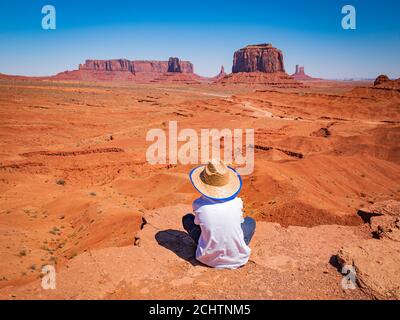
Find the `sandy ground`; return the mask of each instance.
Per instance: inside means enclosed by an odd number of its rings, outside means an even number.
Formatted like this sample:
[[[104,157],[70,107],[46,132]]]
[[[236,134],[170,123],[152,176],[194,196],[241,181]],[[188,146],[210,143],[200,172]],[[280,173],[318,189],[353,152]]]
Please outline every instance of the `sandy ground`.
[[[369,83],[311,82],[305,88],[281,89],[240,85],[186,85],[72,82],[2,79],[0,86],[0,298],[20,298],[206,298],[363,299],[371,297],[359,289],[346,291],[340,287],[341,276],[332,259],[340,247],[350,241],[369,236],[357,213],[358,209],[380,200],[400,199],[400,93],[368,89]],[[241,269],[219,271],[197,264],[193,257],[193,244],[182,231],[179,219],[190,210],[190,203],[198,196],[187,179],[191,165],[150,165],[146,160],[146,133],[153,128],[168,129],[168,121],[178,121],[178,129],[192,128],[199,132],[201,128],[255,128],[255,172],[245,178],[242,194],[247,213],[258,221],[250,263]],[[44,291],[40,285],[41,267],[49,264],[57,266],[57,291]]]

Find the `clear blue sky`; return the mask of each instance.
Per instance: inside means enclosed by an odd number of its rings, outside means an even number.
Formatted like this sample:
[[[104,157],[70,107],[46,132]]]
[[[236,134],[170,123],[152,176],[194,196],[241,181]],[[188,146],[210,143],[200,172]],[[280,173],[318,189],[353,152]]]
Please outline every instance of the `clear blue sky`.
[[[98,59],[120,58],[166,60],[170,56],[176,56],[194,63],[196,73],[208,76],[217,74],[222,63],[227,70],[231,70],[234,51],[248,44],[268,42],[283,50],[287,73],[292,73],[296,64],[304,65],[308,74],[328,78],[373,78],[382,72],[392,77],[400,77],[400,0],[351,0],[345,1],[329,0],[234,1],[207,0],[188,1],[117,0],[109,1],[7,0],[0,2],[0,72],[10,74],[37,75],[50,75],[66,70],[76,69],[78,64],[89,58]],[[57,11],[57,29],[48,31],[41,29],[41,7],[46,4],[53,4]],[[341,7],[346,4],[354,4],[357,14],[357,30],[343,30],[341,26]]]

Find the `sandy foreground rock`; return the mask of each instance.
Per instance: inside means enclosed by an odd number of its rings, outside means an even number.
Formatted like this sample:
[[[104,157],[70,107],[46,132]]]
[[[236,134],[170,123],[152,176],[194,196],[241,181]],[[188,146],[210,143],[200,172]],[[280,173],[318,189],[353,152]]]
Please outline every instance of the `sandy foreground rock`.
[[[341,286],[342,276],[332,264],[332,257],[342,244],[365,237],[365,233],[356,227],[334,226],[321,226],[312,228],[298,227],[282,228],[279,224],[269,223],[259,223],[251,246],[252,252],[251,259],[247,265],[236,270],[216,270],[200,264],[194,258],[194,243],[181,227],[181,216],[191,210],[190,206],[178,205],[158,209],[145,215],[146,224],[136,237],[141,240],[136,244],[118,248],[114,247],[98,250],[91,250],[75,258],[57,272],[57,290],[42,290],[40,280],[17,288],[10,287],[0,290],[0,298],[29,299],[33,298],[46,299],[120,299],[124,298],[147,299],[281,299],[333,299],[362,299],[370,296],[359,290],[344,290]]]

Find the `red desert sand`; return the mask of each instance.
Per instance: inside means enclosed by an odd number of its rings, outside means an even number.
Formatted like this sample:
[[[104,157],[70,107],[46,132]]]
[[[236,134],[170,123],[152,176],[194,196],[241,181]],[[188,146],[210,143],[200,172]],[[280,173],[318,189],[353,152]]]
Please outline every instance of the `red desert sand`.
[[[400,298],[400,240],[399,230],[400,208],[400,91],[397,83],[384,79],[377,84],[366,82],[340,82],[316,80],[303,84],[287,75],[278,62],[279,72],[265,76],[285,79],[282,86],[261,81],[260,71],[239,72],[210,81],[173,82],[160,80],[156,82],[63,80],[57,78],[35,79],[1,75],[0,83],[0,299],[124,299],[347,299]],[[146,160],[146,133],[153,128],[167,129],[170,120],[177,121],[179,128],[192,128],[199,132],[201,128],[255,128],[255,169],[253,174],[244,177],[242,195],[245,205],[245,214],[257,219],[257,230],[251,244],[252,254],[248,264],[236,270],[215,270],[197,263],[194,257],[194,245],[181,226],[181,217],[191,211],[191,203],[198,195],[188,180],[189,165],[150,165]],[[57,285],[55,290],[44,290],[41,285],[42,269],[46,265],[56,265]],[[341,268],[345,265],[353,265],[357,273],[357,289],[343,290]],[[258,81],[248,82],[253,74]],[[274,51],[279,62],[280,54]]]

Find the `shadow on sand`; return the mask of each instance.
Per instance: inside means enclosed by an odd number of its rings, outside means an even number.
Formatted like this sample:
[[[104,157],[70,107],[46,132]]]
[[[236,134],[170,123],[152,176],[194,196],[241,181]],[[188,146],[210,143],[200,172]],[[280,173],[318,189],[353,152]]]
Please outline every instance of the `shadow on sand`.
[[[156,233],[155,238],[157,240],[158,244],[175,253],[179,257],[189,262],[194,266],[203,265],[195,259],[196,246],[190,236],[185,232],[179,230],[167,229]]]

